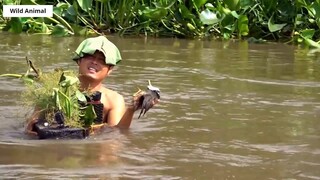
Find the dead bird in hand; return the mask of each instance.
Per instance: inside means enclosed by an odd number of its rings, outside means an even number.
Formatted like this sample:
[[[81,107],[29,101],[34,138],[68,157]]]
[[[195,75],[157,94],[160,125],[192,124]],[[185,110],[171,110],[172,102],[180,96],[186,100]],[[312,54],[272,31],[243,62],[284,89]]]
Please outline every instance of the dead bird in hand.
[[[138,119],[146,113],[149,109],[153,107],[153,105],[157,103],[160,99],[160,89],[154,86],[152,86],[150,81],[149,79],[149,84],[146,91],[142,91],[140,88],[133,96],[134,96],[134,106],[135,110],[141,109]]]

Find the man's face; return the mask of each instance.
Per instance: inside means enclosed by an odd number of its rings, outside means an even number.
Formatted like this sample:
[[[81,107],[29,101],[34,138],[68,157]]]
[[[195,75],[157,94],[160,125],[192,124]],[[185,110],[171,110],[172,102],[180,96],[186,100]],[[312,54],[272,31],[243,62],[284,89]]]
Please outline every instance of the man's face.
[[[93,79],[94,80],[100,80],[102,81],[111,71],[111,66],[105,64],[105,59],[104,54],[99,51],[97,51],[92,55],[86,55],[83,57],[78,61],[79,69],[79,73],[81,76],[85,76]]]

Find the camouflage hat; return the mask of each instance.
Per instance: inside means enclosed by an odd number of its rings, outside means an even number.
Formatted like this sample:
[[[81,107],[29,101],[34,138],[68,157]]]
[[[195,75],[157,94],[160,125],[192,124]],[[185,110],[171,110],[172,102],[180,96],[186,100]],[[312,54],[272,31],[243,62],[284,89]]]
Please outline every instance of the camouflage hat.
[[[88,38],[83,41],[82,42],[78,47],[75,52],[76,55],[74,56],[73,60],[77,60],[81,58],[86,54],[94,54],[97,50],[103,53],[105,57],[105,63],[109,65],[114,65],[118,64],[121,60],[121,56],[120,52],[116,46],[104,36],[97,36],[99,37]]]

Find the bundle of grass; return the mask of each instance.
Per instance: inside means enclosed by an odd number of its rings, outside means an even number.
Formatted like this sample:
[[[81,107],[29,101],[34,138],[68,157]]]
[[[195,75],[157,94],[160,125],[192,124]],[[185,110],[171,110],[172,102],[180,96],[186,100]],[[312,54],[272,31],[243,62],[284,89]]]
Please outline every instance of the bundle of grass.
[[[18,77],[22,79],[26,86],[26,90],[22,92],[21,99],[22,104],[26,106],[35,108],[38,115],[39,122],[35,124],[37,131],[43,131],[42,138],[63,136],[69,133],[65,131],[70,131],[70,134],[76,134],[75,131],[80,132],[80,137],[84,137],[89,133],[83,134],[81,130],[86,130],[95,124],[97,118],[96,109],[98,109],[100,118],[102,118],[102,113],[101,108],[102,104],[94,105],[89,102],[92,98],[93,93],[81,92],[79,90],[80,83],[76,73],[73,71],[65,71],[57,69],[52,72],[43,73],[34,67],[31,61],[26,58],[29,67],[26,73],[22,75],[16,74],[2,74],[1,76],[5,76]],[[32,69],[35,75],[30,74]],[[61,136],[61,132],[64,131]]]
[[[86,101],[84,94],[79,91],[79,81],[76,76],[75,72],[69,71],[56,70],[52,72],[43,73],[32,82],[34,83],[26,83],[26,90],[22,92],[22,103],[27,106],[31,107],[35,107],[40,113],[42,117],[47,120],[49,124],[52,124],[55,119],[55,115],[58,113],[62,113],[64,118],[64,125],[71,127],[82,127],[85,125],[81,118],[82,113],[78,101]]]

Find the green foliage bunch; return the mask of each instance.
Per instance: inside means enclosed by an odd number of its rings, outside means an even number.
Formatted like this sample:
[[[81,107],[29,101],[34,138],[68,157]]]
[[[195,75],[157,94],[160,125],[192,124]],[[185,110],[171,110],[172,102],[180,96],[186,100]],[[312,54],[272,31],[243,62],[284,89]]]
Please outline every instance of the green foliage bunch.
[[[5,29],[15,32],[43,33],[62,36],[69,35],[82,35],[95,34],[118,33],[123,36],[140,35],[161,37],[202,38],[220,38],[225,39],[236,38],[238,39],[249,38],[272,40],[283,40],[287,42],[303,44],[313,47],[319,48],[320,30],[320,0],[211,0],[63,0],[4,0],[1,4],[50,4],[54,5],[54,16],[51,18],[14,18],[8,19],[0,18],[0,22],[6,24]]]
[[[26,90],[22,92],[22,103],[29,107],[36,107],[41,113],[48,122],[53,122],[55,112],[59,111],[63,112],[65,119],[65,125],[73,127],[82,127],[83,123],[80,118],[81,111],[78,102],[79,98],[83,100],[86,98],[79,92],[79,81],[74,71],[68,71],[64,72],[59,70],[51,72],[43,73],[32,83],[26,83]]]
[[[60,69],[57,69],[51,72],[44,73],[39,69],[35,68],[32,62],[26,57],[28,68],[26,74],[1,74],[0,77],[12,77],[21,79],[26,84],[26,89],[22,91],[21,98],[22,105],[29,107],[34,107],[36,112],[39,112],[40,118],[44,119],[50,123],[53,123],[55,119],[55,114],[58,112],[63,114],[64,118],[64,125],[71,127],[88,127],[92,125],[97,117],[93,105],[87,102],[87,97],[91,96],[90,89],[83,92],[79,91],[80,82],[77,76],[77,73],[73,71],[64,71]],[[34,74],[30,73],[34,71]]]

